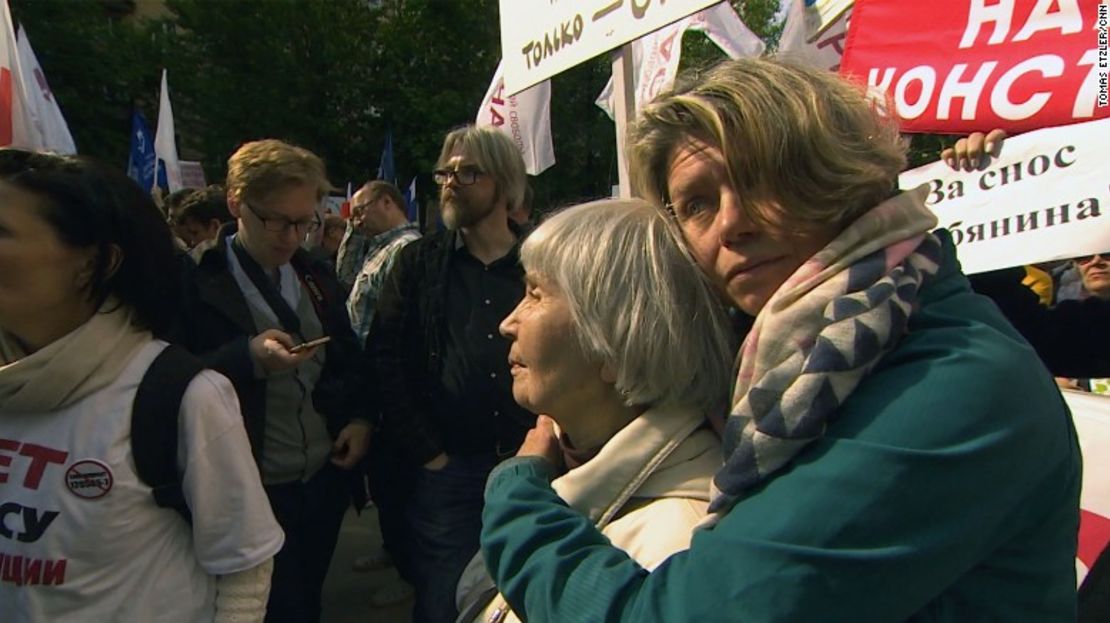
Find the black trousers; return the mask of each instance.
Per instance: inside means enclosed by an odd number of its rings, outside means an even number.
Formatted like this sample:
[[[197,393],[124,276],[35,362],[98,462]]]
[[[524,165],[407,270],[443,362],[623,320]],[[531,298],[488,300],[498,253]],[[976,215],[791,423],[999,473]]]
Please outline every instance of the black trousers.
[[[406,516],[406,507],[412,495],[417,468],[410,465],[409,460],[400,454],[384,434],[373,435],[367,457],[367,473],[370,496],[377,509],[384,550],[390,555],[400,576],[411,584],[416,584],[412,566],[412,537]]]
[[[284,545],[275,558],[265,623],[312,623],[320,621],[322,588],[336,546],[339,530],[351,496],[347,475],[329,463],[307,481],[264,486],[274,514],[285,534]]]

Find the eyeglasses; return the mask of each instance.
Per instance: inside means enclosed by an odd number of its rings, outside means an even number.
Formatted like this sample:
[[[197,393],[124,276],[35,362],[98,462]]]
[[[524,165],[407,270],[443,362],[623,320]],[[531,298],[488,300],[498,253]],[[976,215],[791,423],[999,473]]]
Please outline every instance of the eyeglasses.
[[[1096,253],[1098,254],[1077,257],[1072,260],[1077,264],[1089,264],[1097,257],[1105,261],[1110,261],[1110,252]]]
[[[386,197],[384,194],[359,204],[352,205],[350,209],[351,214],[357,214],[365,212],[369,208],[375,205]]]
[[[439,185],[446,185],[452,177],[454,178],[459,185],[465,186],[474,184],[477,180],[484,172],[474,167],[462,167],[456,170],[442,169],[433,170],[433,180]]]
[[[315,214],[311,219],[298,221],[291,221],[287,219],[279,217],[264,217],[254,208],[245,202],[242,204],[257,218],[261,221],[265,230],[276,233],[280,232],[284,232],[291,228],[295,230],[298,234],[302,234],[314,232],[319,229],[322,223],[319,214]]]

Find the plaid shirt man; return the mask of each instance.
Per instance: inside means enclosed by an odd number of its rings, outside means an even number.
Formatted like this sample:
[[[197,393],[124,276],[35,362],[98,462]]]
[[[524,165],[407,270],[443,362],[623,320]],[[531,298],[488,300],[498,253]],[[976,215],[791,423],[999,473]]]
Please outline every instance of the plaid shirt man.
[[[398,252],[406,245],[421,237],[417,227],[414,223],[406,223],[377,235],[368,239],[364,263],[354,280],[353,288],[346,303],[351,322],[360,344],[364,345],[370,327],[381,288]]]

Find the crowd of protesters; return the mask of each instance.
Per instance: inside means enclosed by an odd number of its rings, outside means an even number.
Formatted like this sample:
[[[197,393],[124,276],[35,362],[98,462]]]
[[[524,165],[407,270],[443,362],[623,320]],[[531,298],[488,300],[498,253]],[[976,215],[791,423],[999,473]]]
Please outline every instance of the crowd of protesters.
[[[1055,380],[1110,377],[1102,333],[1110,297],[1110,256],[1095,254],[1056,268],[1078,270],[1082,296],[1062,302],[1051,285],[1038,298],[1022,268],[968,280],[960,271],[952,241],[916,191],[896,189],[907,158],[894,121],[877,115],[862,91],[829,73],[766,60],[727,61],[646,105],[628,132],[629,159],[639,200],[606,200],[570,207],[534,225],[524,165],[513,139],[494,129],[466,126],[447,133],[434,172],[443,227],[424,235],[406,218],[400,190],[386,181],[369,181],[352,196],[349,219],[320,213],[330,186],[323,160],[305,149],[274,139],[246,142],[229,158],[226,184],[168,195],[159,209],[129,179],[85,159],[0,149],[0,612],[13,621],[318,622],[324,584],[345,512],[374,503],[384,550],[358,559],[357,569],[394,565],[401,579],[370,597],[377,604],[413,599],[413,621],[1074,621],[1078,615],[1075,560],[1082,462],[1070,414]],[[169,365],[187,371],[179,400],[153,436],[139,432],[150,382]],[[946,157],[961,167],[993,150],[1004,137],[975,135]],[[168,482],[151,482],[142,467],[158,442],[172,449]],[[1110,582],[1109,560],[1087,582]]]

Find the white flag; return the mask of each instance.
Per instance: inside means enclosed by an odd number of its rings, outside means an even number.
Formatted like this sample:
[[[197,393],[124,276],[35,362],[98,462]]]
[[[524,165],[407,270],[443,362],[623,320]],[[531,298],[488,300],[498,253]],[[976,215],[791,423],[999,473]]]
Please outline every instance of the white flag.
[[[632,49],[632,72],[634,83],[634,110],[638,111],[658,94],[673,84],[680,59],[682,37],[690,22],[691,17],[687,17],[633,41],[631,45]],[[595,103],[614,119],[614,83],[612,76]]]
[[[75,154],[77,150],[65,119],[50,89],[43,71],[33,50],[24,28],[20,24],[17,34],[17,47],[19,55],[20,75],[20,86],[24,93],[27,106],[27,116],[32,125],[34,135],[32,139],[36,149],[64,154]]]
[[[680,61],[683,35],[690,23],[691,18],[687,17],[660,29],[642,38],[642,50],[638,72],[634,73],[636,81],[635,110],[639,110],[674,83]]]
[[[689,29],[701,31],[732,59],[758,57],[762,55],[765,49],[765,43],[745,25],[729,2],[722,2],[692,16]]]
[[[764,52],[764,42],[746,27],[728,2],[722,2],[642,37],[632,42],[633,72],[635,83],[635,110],[639,111],[659,94],[673,85],[678,72],[681,55],[682,36],[687,29],[702,31],[731,58],[741,58],[759,56]],[[595,103],[613,119],[613,81],[611,77]]]
[[[806,8],[804,0],[791,0],[785,20],[776,55],[781,58],[836,72],[839,68],[847,35],[847,30],[851,12],[850,3],[841,2],[824,4],[837,5],[828,15],[822,15],[820,8],[816,5]]]
[[[21,86],[19,57],[13,25],[7,0],[0,0],[0,57],[0,147],[12,147],[35,150],[34,129],[27,115],[27,105],[24,92]]]
[[[172,108],[169,100],[167,74],[165,68],[162,73],[160,102],[155,141],[155,151],[157,158],[165,168],[169,192],[173,192],[182,188],[181,173],[175,139],[175,132]]]
[[[528,175],[537,175],[556,163],[550,127],[550,81],[544,81],[510,97],[504,97],[504,80],[502,63],[499,63],[490,86],[477,113],[476,127],[494,126],[510,136],[522,154]]]

